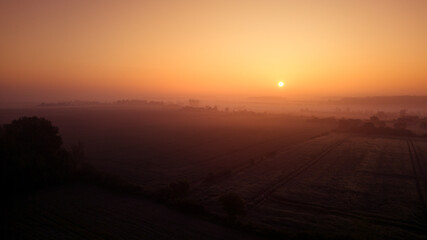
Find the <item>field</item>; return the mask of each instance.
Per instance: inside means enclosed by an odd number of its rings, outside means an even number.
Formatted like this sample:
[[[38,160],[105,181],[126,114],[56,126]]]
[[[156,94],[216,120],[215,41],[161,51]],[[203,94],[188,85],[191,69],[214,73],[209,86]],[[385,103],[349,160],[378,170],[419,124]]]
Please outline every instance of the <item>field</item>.
[[[246,204],[246,215],[239,218],[241,222],[262,228],[273,229],[286,233],[302,232],[332,236],[348,236],[358,239],[422,239],[426,237],[427,221],[427,140],[419,138],[374,137],[334,132],[335,125],[331,123],[309,122],[308,118],[286,115],[184,110],[174,106],[106,106],[89,107],[45,107],[0,110],[0,123],[4,123],[23,115],[37,115],[51,120],[60,130],[66,147],[80,140],[85,146],[86,160],[102,171],[119,176],[129,182],[142,187],[147,192],[155,193],[177,181],[186,181],[191,185],[187,199],[202,205],[210,212],[220,216],[226,216],[218,202],[218,197],[225,193],[233,192],[239,195]],[[34,204],[45,209],[32,215],[36,218],[49,218],[49,213],[58,216],[60,222],[76,224],[72,229],[67,229],[46,220],[42,221],[56,232],[102,236],[100,232],[104,225],[117,225],[103,234],[111,234],[114,238],[124,231],[129,234],[125,239],[140,236],[168,239],[169,234],[177,234],[178,238],[203,238],[203,233],[217,239],[234,238],[234,231],[174,211],[156,203],[120,196],[97,189],[91,190],[86,187],[75,187],[41,194]],[[201,225],[199,229],[189,236],[183,222]],[[16,220],[22,227],[40,220]],[[172,220],[162,223],[162,216],[170,216]],[[69,209],[59,206],[64,201],[70,205]],[[88,195],[87,200],[75,196]],[[53,233],[41,232],[41,237]],[[24,217],[32,214],[24,211]]]
[[[156,203],[124,195],[113,194],[97,187],[76,185],[39,193],[31,198],[19,203],[19,206],[25,206],[15,211],[12,218],[8,219],[11,232],[17,232],[13,236],[3,235],[4,239],[14,238],[23,239],[259,239],[249,235],[220,226],[164,207]]]
[[[100,169],[123,177],[127,180],[140,185],[149,189],[154,189],[168,184],[173,181],[184,179],[191,182],[197,182],[211,175],[219,174],[242,166],[272,154],[283,147],[300,142],[330,130],[333,126],[326,124],[307,124],[306,119],[297,117],[275,115],[185,111],[179,108],[157,107],[128,107],[124,106],[113,107],[64,108],[43,108],[12,110],[2,111],[0,122],[5,123],[23,115],[33,115],[42,116],[50,120],[59,128],[65,142],[66,146],[81,141],[85,147],[86,159]]]
[[[354,137],[338,141],[332,148],[324,149],[310,161],[305,162],[304,167],[288,171],[278,178],[278,183],[266,184],[265,190],[261,191],[262,197],[256,195],[253,210],[250,217],[258,222],[286,229],[299,228],[306,232],[311,229],[326,230],[332,233],[347,232],[356,237],[365,238],[369,237],[376,238],[398,239],[407,237],[416,238],[420,234],[425,233],[426,220],[425,203],[426,186],[422,176],[426,174],[420,172],[415,174],[413,170],[417,168],[414,157],[416,153],[411,141],[383,139],[373,139],[362,137]],[[408,141],[411,146],[411,152],[408,151]]]

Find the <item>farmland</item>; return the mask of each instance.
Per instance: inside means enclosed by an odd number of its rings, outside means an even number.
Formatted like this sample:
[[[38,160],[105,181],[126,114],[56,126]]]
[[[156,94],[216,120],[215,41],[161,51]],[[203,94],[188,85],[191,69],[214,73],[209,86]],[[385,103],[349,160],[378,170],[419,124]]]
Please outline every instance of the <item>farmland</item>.
[[[184,111],[179,108],[153,107],[95,107],[93,108],[47,108],[10,110],[3,113],[2,122],[6,122],[23,115],[35,115],[42,116],[50,120],[59,127],[66,146],[81,140],[85,147],[86,158],[98,168],[123,177],[130,181],[152,189],[170,183],[171,181],[185,179],[192,182],[201,180],[211,174],[217,174],[246,164],[273,153],[282,147],[299,142],[328,131],[333,127],[329,124],[318,124],[314,125],[306,124],[306,119],[296,117],[258,114],[241,114],[210,112],[198,112]]]
[[[38,193],[30,199],[19,203],[22,207],[15,211],[8,220],[11,232],[15,232],[13,238],[24,239],[125,239],[216,239],[220,238],[227,239],[258,239],[258,238],[222,227],[209,222],[188,216],[155,203],[138,198],[114,194],[94,186],[85,186],[75,185]],[[12,237],[4,234],[5,240]]]
[[[410,232],[415,234],[412,238],[424,231],[426,224],[425,203],[424,198],[425,190],[424,173],[415,174],[411,154],[408,150],[407,141],[401,140],[379,139],[370,139],[358,137],[354,137],[345,140],[332,151],[326,155],[320,156],[319,161],[296,176],[269,192],[262,202],[258,202],[251,216],[257,221],[274,225],[280,228],[302,227],[306,230],[313,229],[326,229],[330,232],[337,232],[344,231],[352,234],[356,237],[397,238],[402,238]]]
[[[173,106],[102,106],[79,107],[41,107],[0,110],[0,123],[5,123],[24,115],[35,115],[49,119],[59,128],[66,147],[79,141],[83,143],[85,150],[85,160],[104,172],[118,176],[128,182],[140,186],[146,193],[155,194],[177,181],[189,182],[190,190],[185,198],[204,207],[211,215],[227,217],[217,200],[219,196],[232,192],[241,197],[246,206],[246,215],[238,217],[241,223],[264,229],[271,229],[290,235],[300,232],[330,236],[348,236],[357,239],[387,239],[424,238],[427,225],[427,140],[421,138],[373,136],[333,131],[337,125],[332,122],[312,122],[309,118],[280,114],[263,114],[244,112],[194,111]],[[40,221],[52,230],[36,227],[40,237],[55,233],[118,238],[123,231],[128,233],[123,238],[135,238],[139,236],[168,239],[172,234],[182,238],[235,238],[239,233],[222,226],[184,214],[147,200],[122,195],[97,188],[78,185],[39,193],[32,203],[35,207],[23,208],[22,217],[14,220],[17,231]],[[194,224],[201,227],[189,236],[184,223]],[[57,218],[66,225],[55,225],[51,217]],[[112,229],[105,230],[105,225],[115,225]]]

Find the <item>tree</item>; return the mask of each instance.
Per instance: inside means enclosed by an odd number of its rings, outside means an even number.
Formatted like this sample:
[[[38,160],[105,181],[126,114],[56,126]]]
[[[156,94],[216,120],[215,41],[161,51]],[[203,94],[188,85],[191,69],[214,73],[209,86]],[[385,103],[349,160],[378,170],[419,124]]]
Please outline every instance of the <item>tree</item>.
[[[227,213],[230,219],[234,219],[238,215],[243,215],[245,212],[245,208],[243,200],[236,194],[234,193],[223,194],[219,199],[219,201],[223,208]]]
[[[376,124],[379,120],[380,119],[376,116],[372,116],[371,115],[370,120],[373,124]]]
[[[13,121],[9,124],[5,124],[1,129],[0,138],[0,155],[2,167],[2,182],[5,188],[11,191],[20,191],[24,189],[31,189],[58,182],[68,174],[69,167],[68,154],[62,147],[62,139],[58,132],[58,128],[52,125],[51,122],[43,118],[33,117],[23,117]]]
[[[387,114],[386,113],[382,111],[378,111],[376,114],[377,117],[381,120],[383,120],[387,118]]]
[[[59,151],[62,144],[62,139],[58,132],[58,128],[53,126],[50,121],[43,118],[33,117],[22,117],[17,120],[13,120],[11,124],[6,124],[2,127],[4,128],[3,135],[9,146],[15,153],[32,153],[44,155],[49,155]]]

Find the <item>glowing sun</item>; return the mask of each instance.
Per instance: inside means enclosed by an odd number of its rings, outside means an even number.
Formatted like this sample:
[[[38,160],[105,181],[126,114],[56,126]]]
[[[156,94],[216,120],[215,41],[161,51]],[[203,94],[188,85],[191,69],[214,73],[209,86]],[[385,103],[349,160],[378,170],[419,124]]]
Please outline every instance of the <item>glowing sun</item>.
[[[281,87],[285,86],[284,85],[284,82],[280,81],[279,83],[278,81],[278,86]]]

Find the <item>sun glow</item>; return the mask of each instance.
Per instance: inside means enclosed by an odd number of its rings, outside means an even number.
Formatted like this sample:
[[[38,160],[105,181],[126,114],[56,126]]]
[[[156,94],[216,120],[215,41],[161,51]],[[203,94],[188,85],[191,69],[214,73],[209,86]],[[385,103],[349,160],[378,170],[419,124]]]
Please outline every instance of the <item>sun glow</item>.
[[[0,1],[0,105],[6,100],[21,102],[21,97],[40,102],[49,100],[105,98],[109,101],[124,97],[139,98],[142,93],[152,96],[191,95],[211,95],[268,96],[283,92],[290,96],[421,95],[427,95],[427,62],[425,58],[427,52],[426,1],[381,1],[355,0],[305,1],[199,1],[150,0],[144,1],[105,1],[45,1],[26,1],[32,4],[23,4],[19,1]]]

